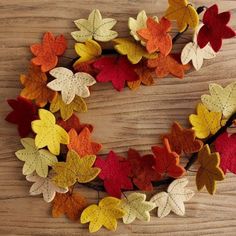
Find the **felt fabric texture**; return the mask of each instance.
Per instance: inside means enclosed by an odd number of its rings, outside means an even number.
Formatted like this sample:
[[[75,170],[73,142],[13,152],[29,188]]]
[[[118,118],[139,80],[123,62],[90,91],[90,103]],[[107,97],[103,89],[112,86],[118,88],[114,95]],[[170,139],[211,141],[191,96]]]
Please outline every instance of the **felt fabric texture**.
[[[153,188],[152,181],[156,181],[160,179],[161,179],[161,175],[155,171],[157,170],[154,169],[155,163],[155,159],[153,155],[147,155],[141,156],[137,150],[129,148],[128,152],[128,156],[127,160],[128,160],[131,166],[131,173],[130,177],[132,178],[132,181],[140,190],[145,191],[153,191]]]
[[[58,161],[56,156],[51,153],[47,150],[45,149],[41,149],[39,150],[35,145],[35,140],[31,138],[25,138],[21,139],[21,141],[22,146],[23,145],[24,149],[20,150],[18,150],[15,154],[19,160],[20,160],[25,162],[22,170],[23,174],[23,175],[27,175],[31,174],[35,171],[40,177],[44,177],[44,178],[48,176],[48,172],[49,166],[52,166]]]
[[[211,153],[210,147],[209,147],[207,143],[198,153],[198,162],[200,166],[196,175],[196,183],[198,191],[202,190],[204,186],[205,186],[207,190],[210,194],[214,194],[216,190],[216,181],[220,181],[224,179],[224,174],[220,167],[219,168],[220,162],[220,156],[218,152]]]
[[[147,20],[147,28],[144,28],[137,31],[138,35],[146,42],[146,48],[149,53],[153,53],[159,51],[164,55],[167,56],[170,52],[172,48],[172,39],[169,33],[171,29],[171,22],[163,17],[160,21],[160,22],[155,21],[153,18],[149,17]]]
[[[172,211],[176,214],[182,217],[185,213],[185,207],[184,202],[188,201],[194,196],[194,192],[190,189],[186,188],[186,186],[188,182],[187,178],[180,178],[182,179],[177,179],[172,182],[169,186],[167,190],[167,192],[162,192],[158,193],[151,198],[150,201],[154,203],[156,208],[157,206],[158,208],[157,213],[158,217],[162,218],[168,215]]]
[[[23,88],[20,94],[21,96],[31,100],[34,100],[38,107],[44,107],[47,103],[52,101],[57,95],[57,92],[54,91],[47,87],[47,75],[43,72],[41,71],[40,67],[30,64],[29,67],[28,73],[29,74],[25,75],[24,74],[20,76],[20,80],[21,84],[25,87]]]
[[[29,193],[30,191],[30,195],[36,195],[43,194],[43,199],[44,197],[45,202],[49,203],[49,202],[53,201],[54,198],[57,192],[60,193],[66,193],[68,190],[68,188],[61,188],[55,185],[52,180],[52,175],[50,172],[48,177],[41,177],[39,176],[35,173],[31,174],[26,176],[27,181],[32,182],[34,182],[31,187]]]
[[[222,115],[226,118],[230,117],[236,110],[236,82],[232,82],[232,83],[228,85],[224,88],[221,85],[213,83],[209,85],[209,89],[210,95],[202,95],[201,98],[202,103],[206,106],[208,110],[215,112],[220,112],[224,114]]]
[[[198,26],[199,22],[199,16],[197,12],[193,6],[186,0],[168,0],[169,4],[169,6],[167,10],[166,9],[165,18],[166,18],[170,20],[175,20],[177,23],[177,27],[178,25],[179,32],[183,32],[186,28],[188,26],[194,29],[195,28]]]
[[[69,150],[73,150],[77,152],[80,156],[91,155],[95,155],[101,150],[102,146],[100,143],[92,142],[91,138],[91,134],[90,130],[86,127],[84,127],[82,131],[78,134],[74,128],[71,129],[68,134],[69,134],[70,140],[69,144],[67,146]]]
[[[195,132],[197,138],[203,139],[208,137],[209,135],[214,134],[221,128],[221,123],[222,113],[218,112],[211,112],[201,103],[200,102],[197,106],[197,114],[192,114],[189,116],[189,120],[193,127],[192,127]]]
[[[117,219],[122,218],[125,212],[121,209],[120,204],[120,200],[116,198],[112,197],[106,197],[101,200],[100,201],[98,205],[93,204],[89,206],[82,212],[81,217],[81,223],[84,224],[90,222],[89,225],[89,232],[91,233],[96,232],[103,226],[109,230],[115,231],[117,227]]]
[[[113,85],[113,86],[117,91],[121,91],[124,87],[126,81],[133,81],[138,80],[138,76],[135,72],[134,69],[135,69],[134,65],[131,64],[125,56],[121,56],[117,57],[103,57],[99,59],[93,64],[95,68],[99,70],[99,72],[97,76],[96,75],[96,80],[99,82],[107,82],[111,81]]]
[[[37,108],[34,103],[33,103],[29,100],[19,96],[17,99],[8,99],[7,102],[9,106],[13,109],[5,118],[5,120],[18,126],[18,132],[21,138],[28,136],[28,134],[32,131],[31,126],[31,122],[36,119],[38,118],[37,112]]]
[[[102,18],[102,16],[99,10],[98,9],[94,9],[89,15],[88,20],[86,19],[79,19],[75,21],[74,20],[75,25],[81,30],[77,31],[71,32],[72,37],[77,41],[80,42],[85,42],[86,40],[94,38],[97,41],[106,42],[111,40],[117,37],[118,33],[115,31],[111,30],[117,22],[115,19],[109,18]]]
[[[96,155],[88,155],[81,157],[74,151],[73,150],[69,150],[67,154],[66,161],[67,162],[59,162],[57,163],[52,167],[56,174],[53,178],[53,180],[56,184],[58,186],[64,188],[69,187],[73,185],[77,182],[82,183],[86,183],[91,181],[96,178],[99,173],[100,173],[100,169],[95,167],[93,167],[93,165],[96,159]]]
[[[184,175],[186,171],[185,170],[180,164],[179,155],[171,150],[168,139],[166,138],[164,138],[163,143],[163,147],[157,146],[153,146],[152,149],[153,154],[154,152],[155,157],[155,161],[156,161],[155,165],[155,169],[157,173],[161,175],[163,177],[167,176],[166,175],[174,178],[178,178]]]
[[[229,136],[227,132],[225,132],[222,134],[216,139],[215,144],[215,148],[218,153],[219,151],[220,157],[220,167],[223,171],[225,174],[227,171],[227,170],[235,174],[236,174],[236,134]]]
[[[72,71],[64,67],[57,67],[50,71],[50,75],[51,75],[56,78],[56,79],[48,83],[47,86],[51,89],[55,91],[61,91],[62,99],[64,103],[69,104],[72,102],[76,95],[80,97],[85,98],[90,96],[90,92],[88,88],[88,87],[93,85],[97,82],[96,81],[90,74],[83,72],[78,72],[74,74]]]
[[[46,72],[52,69],[57,66],[58,60],[58,56],[59,56],[63,55],[67,47],[67,42],[64,36],[60,35],[56,37],[50,32],[46,32],[43,37],[42,43],[40,44],[34,44],[30,47],[32,54],[36,57],[31,60],[31,61],[34,65],[41,66],[41,68],[42,72]]]
[[[75,72],[84,72],[89,74],[94,77],[97,75],[98,71],[99,70],[95,69],[93,65],[97,59],[93,59],[93,60],[88,61],[74,64],[73,67]]]
[[[100,157],[97,157],[95,164],[95,166],[101,169],[101,171],[98,177],[104,181],[104,186],[106,190],[107,193],[111,196],[119,198],[121,197],[121,189],[125,190],[129,190],[133,189],[133,186],[131,181],[129,177],[131,173],[131,167],[129,162],[125,160],[120,161],[118,156],[117,155],[117,154],[112,151],[111,150],[105,160]]]
[[[65,194],[57,193],[52,203],[52,216],[55,218],[59,217],[64,214],[71,220],[75,221],[79,219],[82,212],[87,206],[88,204],[86,198],[81,195],[80,193],[76,192],[70,193],[72,192],[68,192]]]
[[[183,153],[188,154],[195,153],[199,151],[202,147],[203,145],[202,141],[196,139],[196,135],[194,130],[190,129],[183,128],[179,123],[175,122],[172,125],[170,133],[166,134],[163,135],[163,138],[167,138],[169,142],[171,149],[171,150],[175,151],[179,155]]]
[[[39,109],[39,120],[35,120],[31,122],[32,129],[36,134],[35,140],[35,144],[37,148],[42,148],[47,146],[50,152],[55,155],[59,155],[60,153],[60,144],[68,144],[69,142],[69,136],[65,130],[63,128],[56,124],[56,120],[54,116],[51,112],[44,109]]]
[[[219,13],[218,7],[219,6],[215,4],[207,9],[203,17],[203,21],[204,25],[203,26],[200,30],[198,36],[197,41],[200,48],[204,48],[208,43],[210,43],[214,51],[217,52],[221,49],[222,45],[222,40],[224,39],[228,39],[234,37],[236,35],[234,30],[228,26],[226,25],[229,23],[231,16],[230,12],[225,12]]]
[[[62,100],[62,96],[60,95],[59,95],[51,102],[49,110],[53,113],[60,111],[60,114],[63,120],[67,120],[72,116],[74,111],[79,112],[87,112],[87,107],[86,103],[82,97],[76,96],[75,97],[71,103],[67,104]]]
[[[129,195],[121,200],[121,207],[124,211],[125,213],[123,217],[123,223],[125,224],[129,224],[133,222],[136,218],[142,221],[150,222],[150,212],[153,208],[154,210],[155,205],[154,203],[146,201],[146,194],[134,192],[134,193],[129,194]]]

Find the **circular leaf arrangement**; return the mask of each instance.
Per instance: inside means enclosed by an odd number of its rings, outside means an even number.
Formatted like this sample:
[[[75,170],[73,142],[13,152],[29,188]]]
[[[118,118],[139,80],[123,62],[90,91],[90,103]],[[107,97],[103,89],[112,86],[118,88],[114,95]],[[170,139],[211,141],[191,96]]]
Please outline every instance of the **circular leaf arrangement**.
[[[23,88],[18,98],[7,100],[13,110],[7,115],[6,120],[17,125],[23,148],[14,154],[24,163],[22,172],[32,184],[30,191],[31,196],[42,194],[45,202],[52,202],[52,217],[58,217],[64,214],[71,220],[79,220],[83,224],[89,223],[89,232],[96,232],[103,226],[109,230],[116,230],[117,220],[122,218],[124,224],[130,224],[136,219],[143,221],[150,221],[150,211],[157,207],[157,217],[165,217],[171,212],[181,216],[185,214],[185,202],[190,200],[194,194],[193,190],[186,187],[188,183],[186,176],[189,169],[196,160],[199,165],[196,175],[197,190],[202,190],[205,186],[210,195],[216,192],[216,182],[224,180],[227,170],[236,174],[236,81],[223,88],[217,84],[210,84],[208,95],[202,95],[201,101],[197,106],[196,113],[189,116],[191,128],[184,128],[178,122],[174,122],[168,133],[162,135],[163,144],[151,147],[151,153],[142,156],[139,152],[131,148],[127,151],[127,157],[118,156],[112,149],[105,157],[99,155],[102,145],[92,139],[93,126],[89,124],[81,124],[76,112],[87,112],[86,98],[90,96],[93,85],[97,82],[105,83],[110,82],[117,91],[121,91],[126,85],[132,90],[140,88],[141,84],[148,86],[153,84],[155,77],[161,78],[170,75],[181,79],[192,66],[198,70],[203,66],[204,60],[214,58],[221,48],[223,39],[235,37],[235,31],[227,25],[230,19],[230,12],[219,13],[217,5],[209,7],[201,6],[196,8],[185,0],[169,1],[169,5],[164,16],[160,20],[155,16],[147,16],[144,10],[139,12],[136,18],[130,17],[128,21],[131,37],[127,38],[118,38],[118,33],[112,29],[117,22],[111,18],[103,18],[99,10],[93,10],[87,18],[74,21],[79,30],[70,33],[75,40],[75,51],[79,56],[71,61],[70,67],[59,66],[58,58],[63,55],[67,47],[67,41],[63,35],[55,36],[49,32],[45,33],[41,43],[33,44],[30,48],[33,55],[27,74],[21,75],[20,80]],[[85,185],[97,191],[105,191],[108,196],[100,200],[97,205],[89,203],[76,187],[76,185]],[[172,53],[173,45],[190,27],[194,31],[193,40],[184,47],[181,54]],[[102,49],[99,42],[114,42],[114,49]],[[172,28],[172,21],[176,21],[179,32],[173,38],[170,33]],[[165,192],[157,192],[156,186],[169,185]],[[187,163],[185,167],[179,163],[182,158],[187,158]],[[147,199],[145,192],[153,192],[151,199]],[[198,20],[203,13],[202,23]],[[143,192],[134,192],[139,189]]]

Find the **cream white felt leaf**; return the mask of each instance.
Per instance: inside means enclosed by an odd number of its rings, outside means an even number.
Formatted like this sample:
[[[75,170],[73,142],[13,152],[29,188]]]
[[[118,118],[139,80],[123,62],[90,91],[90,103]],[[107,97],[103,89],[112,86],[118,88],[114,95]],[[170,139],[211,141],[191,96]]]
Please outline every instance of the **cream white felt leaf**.
[[[25,138],[21,139],[21,142],[25,149],[19,150],[14,154],[16,155],[18,159],[25,162],[22,171],[24,175],[28,175],[36,171],[37,174],[42,177],[46,177],[48,174],[48,166],[51,166],[58,162],[57,157],[45,149],[39,149],[35,146],[35,142],[34,139],[30,138]]]
[[[111,30],[116,23],[117,22],[115,19],[109,18],[105,18],[103,19],[99,10],[95,8],[90,14],[87,21],[87,19],[79,19],[75,21],[74,20],[75,25],[81,30],[77,31],[71,32],[72,37],[77,41],[80,42],[84,42],[89,39],[93,38],[98,41],[105,42],[109,41],[117,37],[118,35],[119,34],[115,31]]]
[[[184,187],[188,184],[188,180],[185,178],[181,178],[183,179],[177,179],[172,182],[169,186],[167,190],[167,192],[164,192],[158,193],[151,198],[150,202],[154,202],[156,207],[158,207],[158,212],[157,210],[158,217],[162,218],[166,216],[172,211],[176,214],[182,216],[185,214],[185,207],[184,202],[189,200],[193,197],[194,193],[192,190],[186,188]]]
[[[43,197],[46,202],[51,202],[54,198],[56,194],[56,192],[61,193],[66,193],[68,190],[68,188],[61,188],[55,185],[52,180],[52,172],[50,172],[48,177],[44,178],[39,176],[34,172],[34,173],[27,176],[26,177],[27,181],[31,182],[35,182],[34,183],[31,187],[29,193],[30,191],[30,195],[36,195],[43,194]]]
[[[75,73],[75,74],[70,70],[66,68],[62,67],[58,67],[53,69],[49,72],[52,76],[57,78],[46,85],[51,89],[55,91],[61,91],[62,99],[64,103],[69,104],[72,102],[76,95],[80,97],[85,98],[90,96],[90,92],[87,86],[91,86],[96,83],[96,81],[90,74],[82,72]]]
[[[137,193],[135,192],[131,194],[126,198],[123,198],[121,201],[121,208],[125,211],[125,215],[123,217],[123,221],[125,224],[129,224],[133,222],[136,218],[142,221],[150,221],[150,211],[155,208],[155,204],[152,202],[150,202],[146,201],[146,195],[141,193]]]
[[[209,85],[209,89],[210,95],[202,95],[201,98],[202,103],[208,108],[208,110],[215,112],[219,112],[223,113],[224,117],[227,118],[231,115],[236,111],[236,82],[233,82],[224,88],[221,86],[217,84],[213,83]]]

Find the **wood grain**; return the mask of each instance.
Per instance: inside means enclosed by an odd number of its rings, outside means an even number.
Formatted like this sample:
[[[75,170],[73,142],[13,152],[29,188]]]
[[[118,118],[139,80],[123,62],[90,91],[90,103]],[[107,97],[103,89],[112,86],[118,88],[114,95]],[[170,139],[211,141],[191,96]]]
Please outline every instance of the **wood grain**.
[[[20,92],[19,75],[24,72],[31,57],[29,50],[29,45],[40,41],[44,31],[51,31],[56,34],[64,33],[69,42],[69,48],[65,56],[74,57],[75,55],[73,48],[74,42],[69,33],[75,29],[73,20],[84,17],[94,8],[101,9],[105,17],[112,17],[118,20],[116,29],[122,37],[128,35],[127,22],[128,16],[135,16],[139,10],[144,9],[150,14],[161,16],[167,7],[167,0],[122,0],[116,1],[98,0],[0,0],[0,100],[1,104],[0,111],[1,118],[0,137],[0,231],[0,235],[89,235],[87,227],[78,223],[69,222],[65,217],[54,219],[50,217],[50,205],[43,202],[41,196],[31,198],[28,193],[30,185],[21,174],[22,163],[15,158],[14,152],[20,148],[19,139],[15,127],[2,120],[10,110],[5,101],[8,98],[15,98]],[[159,135],[168,130],[172,121],[176,120],[184,125],[188,125],[188,115],[193,112],[196,105],[199,101],[200,95],[206,92],[211,81],[224,85],[235,80],[236,76],[236,39],[225,41],[223,49],[215,59],[205,62],[203,68],[199,72],[190,71],[184,80],[169,78],[161,80],[156,80],[156,85],[151,87],[142,87],[138,92],[131,92],[128,88],[120,93],[113,90],[111,84],[98,84],[93,87],[92,96],[86,100],[88,102],[89,112],[80,116],[82,121],[95,124],[94,139],[100,141],[104,146],[102,153],[106,153],[111,149],[120,153],[126,152],[128,147],[132,147],[144,152],[149,152],[151,145],[159,143]],[[164,235],[235,235],[236,229],[236,177],[228,173],[226,180],[218,184],[217,194],[213,198],[204,191],[196,194],[194,198],[186,205],[186,217],[178,217],[173,214],[163,219],[156,218],[154,212],[150,223],[141,223],[137,221],[130,225],[119,223],[118,230],[114,233],[103,230],[93,235],[139,236]],[[231,10],[233,14],[231,25],[236,28],[236,0],[212,1],[196,0],[192,1],[196,6],[205,5],[210,5],[215,2],[219,4],[221,11]],[[97,192],[81,187],[80,191],[92,202],[97,201]],[[187,32],[177,43],[176,50],[180,50],[191,38],[191,32]],[[190,187],[195,190],[194,173],[189,172]],[[65,65],[69,63],[68,59],[63,58],[59,63]],[[104,46],[109,48],[109,43]]]

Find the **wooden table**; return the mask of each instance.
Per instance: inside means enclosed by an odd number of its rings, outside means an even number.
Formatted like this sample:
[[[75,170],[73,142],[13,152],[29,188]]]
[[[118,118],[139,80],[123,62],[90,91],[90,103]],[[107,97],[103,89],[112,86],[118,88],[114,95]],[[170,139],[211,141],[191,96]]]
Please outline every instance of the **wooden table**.
[[[106,153],[111,149],[121,154],[127,151],[128,147],[132,147],[144,152],[150,152],[150,147],[155,144],[160,143],[159,135],[168,131],[172,121],[177,120],[183,125],[188,125],[188,115],[192,113],[201,96],[208,90],[208,83],[213,82],[225,85],[235,80],[236,76],[236,39],[225,41],[223,48],[215,59],[205,62],[203,68],[198,72],[191,70],[183,80],[172,78],[156,79],[156,85],[151,87],[142,87],[138,92],[133,92],[126,88],[123,92],[119,93],[112,89],[111,84],[98,84],[93,87],[92,96],[87,100],[89,112],[80,116],[82,121],[95,124],[94,140],[99,140],[104,146],[102,153]],[[1,116],[2,120],[10,110],[5,101],[9,98],[14,98],[20,93],[19,74],[26,72],[27,65],[32,56],[29,50],[29,45],[40,41],[44,31],[51,31],[57,34],[64,33],[69,42],[69,48],[65,56],[76,57],[73,48],[74,42],[69,33],[76,29],[73,20],[86,17],[92,9],[97,8],[101,10],[105,17],[112,17],[118,20],[116,29],[121,36],[128,36],[127,21],[129,16],[135,16],[138,11],[144,9],[150,14],[162,16],[167,6],[167,0],[121,0],[117,1],[99,0],[0,0],[0,66]],[[55,219],[50,216],[50,204],[45,203],[41,196],[33,197],[29,196],[28,192],[30,185],[21,173],[22,163],[15,158],[14,152],[21,147],[15,126],[2,121],[0,128],[1,135],[0,176],[0,235],[89,235],[87,226],[71,222],[63,217]],[[236,177],[228,173],[226,180],[218,183],[216,196],[212,197],[205,190],[201,193],[197,192],[195,196],[186,206],[186,217],[179,217],[173,214],[163,219],[157,218],[153,212],[150,224],[137,221],[130,225],[119,223],[117,231],[113,233],[106,230],[100,230],[96,235],[149,236],[153,235],[236,235]],[[198,6],[218,3],[221,11],[230,10],[234,13],[230,24],[236,29],[236,0],[211,1],[196,0],[192,2]],[[97,192],[81,187],[80,191],[92,202],[97,201]],[[191,33],[187,32],[178,42],[175,48],[179,49],[191,39]],[[189,172],[190,188],[196,190],[194,173]],[[66,65],[70,62],[65,58],[59,62]]]

